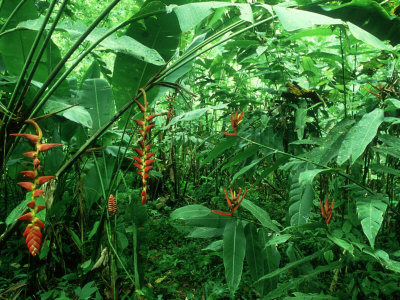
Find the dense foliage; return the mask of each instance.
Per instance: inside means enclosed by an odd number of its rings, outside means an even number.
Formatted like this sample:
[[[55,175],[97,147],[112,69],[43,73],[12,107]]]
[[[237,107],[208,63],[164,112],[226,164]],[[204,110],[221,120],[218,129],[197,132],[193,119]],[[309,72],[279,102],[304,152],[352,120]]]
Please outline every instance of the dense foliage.
[[[379,3],[372,0],[334,1],[222,1],[204,2],[164,0],[159,1],[1,0],[0,5],[0,239],[0,299],[194,299],[398,299],[400,295],[400,187],[398,183],[400,160],[400,87],[399,82],[400,4],[398,0]]]

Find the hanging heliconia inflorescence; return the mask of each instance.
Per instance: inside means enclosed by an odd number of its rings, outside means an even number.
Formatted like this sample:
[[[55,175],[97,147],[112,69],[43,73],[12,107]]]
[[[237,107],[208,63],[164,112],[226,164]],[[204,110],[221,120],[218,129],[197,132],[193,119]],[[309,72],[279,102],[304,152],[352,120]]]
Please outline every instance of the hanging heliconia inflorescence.
[[[112,195],[112,193],[109,197],[108,204],[108,211],[110,215],[115,215],[117,212],[117,205],[115,196]]]
[[[149,172],[152,168],[151,164],[155,161],[150,158],[156,154],[150,151],[151,146],[148,142],[148,138],[150,131],[156,124],[151,123],[153,118],[160,115],[160,114],[147,115],[147,111],[148,107],[147,98],[144,89],[140,89],[143,95],[144,101],[144,105],[140,104],[137,100],[136,102],[140,110],[143,114],[143,119],[132,119],[139,125],[138,130],[141,136],[141,140],[139,142],[140,148],[134,148],[138,155],[133,157],[135,161],[133,164],[139,169],[138,174],[140,175],[142,182],[141,201],[144,206],[146,204],[148,188],[147,184],[147,180],[149,177]]]
[[[39,158],[40,153],[48,150],[56,146],[61,146],[61,144],[42,144],[42,131],[36,122],[32,120],[28,120],[24,122],[34,126],[36,131],[36,135],[20,133],[9,134],[13,136],[20,136],[26,138],[35,145],[35,151],[27,152],[22,154],[32,159],[33,163],[33,170],[21,171],[24,176],[32,180],[32,182],[18,182],[19,185],[32,193],[31,201],[26,204],[31,210],[17,219],[31,222],[26,227],[24,234],[29,251],[35,257],[40,248],[42,235],[40,228],[44,229],[44,223],[35,215],[45,208],[45,206],[36,204],[36,199],[44,193],[43,189],[39,189],[39,186],[55,177],[53,176],[39,176],[39,173],[42,169]]]

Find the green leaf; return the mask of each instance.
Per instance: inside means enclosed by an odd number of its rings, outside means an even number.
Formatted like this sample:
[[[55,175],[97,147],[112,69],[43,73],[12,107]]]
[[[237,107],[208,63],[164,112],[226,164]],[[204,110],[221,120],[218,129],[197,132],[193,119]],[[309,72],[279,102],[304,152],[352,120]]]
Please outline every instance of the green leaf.
[[[162,65],[166,63],[157,51],[142,44],[131,37],[125,35],[120,37],[115,34],[112,34],[100,43],[100,46],[112,51],[119,53],[130,55],[140,60],[156,65]],[[74,39],[79,37],[87,30],[87,26],[80,22],[74,24],[69,19],[64,20],[56,26],[56,30],[66,32]],[[18,28],[24,28],[32,30],[39,30],[42,22],[43,22],[43,17],[37,19],[24,21],[18,24]],[[108,30],[107,28],[95,28],[88,36],[85,41],[95,42],[101,38]],[[47,26],[48,29],[51,26]]]
[[[358,216],[362,226],[363,231],[366,236],[367,237],[372,248],[374,248],[375,238],[378,232],[383,220],[383,215],[385,212],[388,204],[388,200],[386,196],[381,195],[372,195],[365,198],[360,198],[356,199],[356,204]]]
[[[350,158],[350,164],[353,164],[362,154],[368,145],[373,139],[376,135],[378,129],[380,125],[383,121],[384,113],[382,109],[377,108],[373,111],[369,113],[364,115],[361,120],[350,129],[345,138],[340,148],[337,159],[337,163],[341,165]]]
[[[307,170],[303,172],[300,173],[299,178],[299,183],[301,184],[305,183],[308,184],[312,184],[313,181],[316,175],[317,175],[320,173],[329,171],[331,170],[321,169],[315,169],[313,170]]]
[[[198,227],[191,231],[187,237],[192,238],[211,238],[223,235],[224,229],[225,228],[220,228],[202,227]]]
[[[180,219],[185,220],[192,219],[198,217],[206,216],[206,215],[210,214],[211,210],[208,208],[201,205],[189,205],[177,209],[173,212],[172,212],[170,217],[173,219]]]
[[[83,106],[78,106],[70,107],[71,105],[64,103],[60,100],[47,100],[45,105],[43,109],[46,114],[53,113],[53,112],[68,108],[68,109],[57,114],[58,115],[63,117],[71,121],[82,125],[88,128],[92,128],[92,119],[90,114]],[[57,99],[54,96],[53,99]]]
[[[160,54],[164,61],[167,61],[174,55],[179,43],[180,33],[179,23],[175,14],[167,14],[165,13],[151,18],[147,18],[139,22],[132,23],[128,28],[126,32],[126,36],[130,37],[142,44],[156,51]],[[114,63],[112,83],[116,106],[117,111],[121,109],[126,103],[136,96],[137,92],[141,87],[145,87],[147,82],[160,70],[160,67],[149,63],[126,54],[118,53]],[[165,9],[165,4],[158,1],[146,2],[146,3],[136,15],[140,15],[144,13],[149,13]],[[122,127],[128,117],[128,113],[120,118],[119,126]],[[149,95],[148,99],[150,104],[155,99]]]
[[[32,200],[31,197],[31,193],[27,193],[26,195],[26,199],[16,206],[7,217],[5,221],[5,224],[8,226],[13,223],[17,221],[17,217],[18,219],[27,209],[27,203]]]
[[[234,294],[238,287],[241,280],[242,273],[243,269],[243,263],[245,255],[246,247],[246,239],[244,233],[243,226],[240,220],[233,219],[226,224],[223,236],[223,258],[225,270],[225,274],[226,280],[232,295]]]
[[[311,209],[312,205],[312,201],[314,197],[313,189],[311,184],[302,184],[294,181],[291,186],[289,194],[290,200],[289,212],[290,220],[290,225],[302,225],[307,223]]]
[[[282,24],[283,28],[288,31],[291,31],[305,28],[312,27],[316,25],[333,25],[344,24],[341,20],[332,18],[319,14],[306,11],[298,10],[300,9],[287,8],[279,6],[274,6],[273,8],[279,19]]]
[[[169,122],[167,126],[163,127],[163,131],[168,129],[173,125],[174,125],[179,122],[186,121],[191,121],[199,119],[202,116],[207,112],[211,110],[220,110],[224,109],[227,105],[228,104],[221,104],[219,105],[206,107],[204,108],[198,109],[184,113],[175,117]]]
[[[391,46],[386,44],[382,41],[373,35],[361,28],[357,26],[350,22],[345,22],[348,26],[350,31],[353,35],[356,38],[362,41],[371,46],[381,50],[386,50],[390,51],[394,48]]]
[[[279,232],[279,228],[274,224],[270,218],[269,214],[263,209],[256,205],[252,202],[246,199],[243,199],[241,204],[241,208],[242,207],[246,209],[265,227],[275,232]]]
[[[232,179],[232,182],[236,180],[239,177],[254,167],[258,164],[260,164],[258,163],[264,159],[265,158],[258,158],[260,159],[256,159],[255,161],[248,165],[242,168],[237,172],[234,175]]]
[[[95,79],[88,79],[84,81],[80,95],[80,101],[83,106],[88,109],[92,119],[93,123],[92,128],[92,132],[96,131],[99,128],[110,120],[114,114],[115,110],[115,106],[113,97],[112,90],[108,83],[105,79],[99,78]]]
[[[340,247],[347,251],[351,254],[353,254],[354,250],[354,248],[352,244],[351,244],[347,241],[338,237],[328,234],[327,237],[333,242]]]
[[[216,241],[215,241],[210,244],[206,247],[201,250],[207,251],[205,250],[216,251],[220,251],[222,249],[223,245],[223,240],[218,240]]]
[[[256,227],[253,223],[249,223],[245,226],[244,231],[246,239],[246,260],[249,267],[249,270],[252,277],[253,281],[255,281],[259,278],[264,275],[265,269],[264,271],[265,264],[264,257],[262,254],[263,249],[259,240]],[[258,291],[263,289],[263,284],[259,283],[256,287]]]
[[[320,251],[316,252],[315,253],[305,257],[293,262],[287,264],[285,267],[277,269],[276,270],[265,275],[258,280],[259,281],[274,277],[284,272],[288,271],[288,270],[297,266],[305,263],[313,259],[318,257],[323,254],[323,250],[318,250]]]
[[[282,244],[289,240],[292,236],[291,234],[284,234],[280,235],[276,235],[269,240],[266,244],[265,247],[271,246],[275,246],[281,244]]]
[[[249,4],[236,4],[224,2],[210,1],[211,2],[192,3],[179,6],[171,6],[167,8],[174,11],[178,18],[179,22],[182,32],[186,32],[195,26],[208,16],[213,13],[215,9],[231,6],[237,6],[239,9],[241,14],[240,15],[242,19],[251,22],[253,22],[252,10]]]
[[[236,155],[229,160],[221,169],[221,171],[222,171],[234,165],[247,159],[247,158],[256,154],[259,148],[258,146],[254,145],[253,145],[249,147],[243,150],[244,151],[239,150],[237,155]]]
[[[202,167],[213,160],[229,148],[233,146],[237,141],[236,137],[229,137],[224,139],[221,142],[215,146],[213,150],[209,152],[208,156],[201,162],[200,167]]]

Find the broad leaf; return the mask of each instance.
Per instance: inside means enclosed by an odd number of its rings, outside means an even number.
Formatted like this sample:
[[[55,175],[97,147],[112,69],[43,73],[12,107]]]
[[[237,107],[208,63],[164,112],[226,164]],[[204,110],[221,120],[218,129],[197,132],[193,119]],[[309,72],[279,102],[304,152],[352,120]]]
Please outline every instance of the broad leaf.
[[[314,193],[311,184],[301,184],[297,182],[293,182],[291,186],[289,194],[290,200],[289,214],[290,218],[290,225],[302,225],[307,223],[311,209],[312,205],[312,201],[314,197]]]
[[[223,236],[223,258],[225,270],[225,275],[227,283],[232,294],[234,294],[238,287],[241,280],[242,273],[243,269],[243,263],[245,255],[246,247],[246,239],[244,233],[243,226],[240,220],[233,219],[226,224]]]
[[[377,108],[373,111],[369,113],[364,115],[361,120],[350,129],[345,138],[340,148],[339,153],[337,159],[337,163],[341,165],[350,158],[350,164],[353,164],[362,154],[368,145],[373,139],[376,136],[378,128],[383,121],[384,113],[382,109]]]
[[[242,202],[241,207],[245,208],[246,209],[265,227],[275,232],[279,232],[279,228],[274,224],[270,218],[269,214],[263,209],[256,205],[252,202],[246,199],[243,199]]]
[[[113,97],[112,90],[107,81],[101,78],[95,79],[88,79],[84,81],[80,95],[80,101],[83,106],[88,109],[93,123],[92,128],[93,132],[109,121],[114,114],[115,110],[115,106]]]
[[[372,248],[374,248],[375,238],[378,232],[383,220],[383,215],[385,212],[388,204],[388,200],[386,196],[380,195],[372,195],[365,198],[358,198],[356,202],[358,216],[362,226],[364,234],[366,235]]]
[[[174,219],[181,219],[185,220],[192,219],[198,217],[206,216],[206,215],[210,214],[211,210],[201,205],[189,205],[177,209],[173,212],[171,214],[171,218]]]

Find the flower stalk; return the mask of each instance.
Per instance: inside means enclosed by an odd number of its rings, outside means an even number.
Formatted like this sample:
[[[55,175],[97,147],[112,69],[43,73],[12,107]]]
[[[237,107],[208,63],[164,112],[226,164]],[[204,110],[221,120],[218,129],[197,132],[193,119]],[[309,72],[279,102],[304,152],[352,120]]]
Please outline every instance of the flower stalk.
[[[22,175],[32,181],[20,182],[16,183],[32,194],[31,201],[26,204],[31,211],[19,217],[18,220],[31,222],[27,226],[23,234],[26,238],[26,242],[28,249],[32,256],[36,256],[40,248],[41,244],[42,234],[40,228],[44,229],[45,227],[43,223],[36,215],[46,207],[42,205],[37,205],[36,201],[45,191],[39,188],[39,187],[46,182],[52,179],[55,176],[39,176],[39,174],[43,168],[39,161],[40,154],[56,146],[60,146],[63,144],[42,144],[42,132],[38,124],[33,120],[27,120],[24,122],[34,126],[36,131],[36,135],[20,133],[9,134],[12,136],[20,136],[29,140],[35,147],[34,151],[24,153],[24,155],[32,159],[33,170],[20,171]]]

